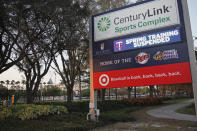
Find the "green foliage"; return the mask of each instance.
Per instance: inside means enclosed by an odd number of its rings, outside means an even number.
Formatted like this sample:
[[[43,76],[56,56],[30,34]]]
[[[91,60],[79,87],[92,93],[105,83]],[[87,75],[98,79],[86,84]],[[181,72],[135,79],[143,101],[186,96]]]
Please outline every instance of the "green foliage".
[[[90,89],[89,88],[87,89],[82,90],[82,91],[81,94],[82,92],[82,97],[90,97]]]
[[[176,111],[176,112],[184,114],[195,115],[196,115],[195,109],[195,105],[193,102],[191,105],[181,108],[177,110]]]
[[[98,109],[100,109],[102,111],[107,111],[116,110],[124,108],[131,107],[132,106],[129,102],[120,100],[110,100],[106,101],[98,101]]]
[[[65,106],[66,104],[66,102],[60,101],[54,100],[56,101],[40,101],[35,103],[35,104],[40,105],[50,105],[61,106]]]
[[[114,123],[112,122],[121,122],[119,121],[123,122],[132,121],[136,120],[130,115],[129,116],[127,110],[123,109],[122,110],[118,110],[105,112],[102,112],[100,118],[102,121]]]
[[[144,88],[138,88],[138,92],[142,94],[145,94],[150,90],[146,87],[142,87]]]
[[[100,109],[102,111],[109,111],[119,109],[130,107],[134,106],[130,103],[126,101],[118,100],[119,101],[113,100],[107,100],[105,101],[98,101],[98,109]],[[70,108],[72,112],[86,112],[86,114],[89,110],[89,101],[75,101],[74,103],[73,101]],[[41,101],[43,102],[38,102],[35,104],[44,105],[56,105],[67,106],[68,108],[68,104],[66,102],[56,101],[43,101],[45,102]]]
[[[138,98],[128,99],[124,99],[124,101],[126,101],[133,105],[145,106],[146,105],[157,105],[162,103],[162,99],[161,98],[153,97],[155,98],[152,97],[150,98]]]
[[[41,94],[44,96],[53,96],[53,97],[62,95],[63,94],[60,88],[58,87],[52,86],[48,86],[50,87],[44,88],[41,90],[39,91],[43,93]]]
[[[62,106],[58,106],[42,105],[26,104],[21,104],[17,105],[13,105],[6,107],[0,107],[0,118],[1,120],[8,119],[14,119],[27,120],[38,119],[40,117],[44,116],[48,116],[52,114],[60,114],[67,113],[67,109],[66,108]]]
[[[0,84],[0,99],[4,100],[5,99],[9,96],[9,94],[8,89]]]
[[[163,98],[162,99],[163,103],[168,105],[171,104],[179,103],[190,99],[192,98],[188,97],[165,97]]]

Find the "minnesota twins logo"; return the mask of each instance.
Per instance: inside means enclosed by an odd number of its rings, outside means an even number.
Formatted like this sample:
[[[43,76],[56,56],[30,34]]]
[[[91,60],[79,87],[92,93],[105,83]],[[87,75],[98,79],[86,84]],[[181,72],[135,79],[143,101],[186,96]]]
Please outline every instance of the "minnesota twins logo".
[[[114,49],[119,51],[123,49],[124,47],[124,41],[122,40],[116,40],[118,41],[114,41]]]

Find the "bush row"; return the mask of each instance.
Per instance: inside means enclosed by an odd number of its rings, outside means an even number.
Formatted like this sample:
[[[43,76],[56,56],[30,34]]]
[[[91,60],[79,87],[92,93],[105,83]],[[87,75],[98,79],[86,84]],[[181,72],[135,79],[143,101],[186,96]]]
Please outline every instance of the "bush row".
[[[48,116],[52,114],[60,114],[67,113],[67,111],[66,107],[62,106],[57,106],[43,105],[25,104],[19,104],[17,105],[12,105],[7,107],[5,106],[1,106],[0,109],[0,118],[1,120],[10,119],[15,119],[26,120],[37,119],[44,116]]]
[[[149,98],[137,98],[129,99],[127,98],[122,100],[128,102],[133,105],[145,106],[146,105],[157,105],[162,103],[162,98],[153,97]]]
[[[114,100],[98,101],[97,104],[98,109],[100,109],[102,111],[107,111],[116,110],[127,107],[131,107],[135,105],[136,106],[155,105],[163,103],[161,98],[134,98],[132,99]],[[73,102],[70,108],[66,102],[60,102],[58,101],[54,102],[50,101],[52,102],[40,102],[36,104],[47,105],[58,105],[65,106],[71,110],[73,112],[88,112],[89,110],[89,101]]]

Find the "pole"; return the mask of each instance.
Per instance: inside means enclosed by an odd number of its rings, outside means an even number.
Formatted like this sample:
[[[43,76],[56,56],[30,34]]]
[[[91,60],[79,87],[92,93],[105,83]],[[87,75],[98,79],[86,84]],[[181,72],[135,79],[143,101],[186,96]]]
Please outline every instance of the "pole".
[[[194,43],[192,36],[190,21],[189,13],[188,9],[187,0],[181,0],[182,2],[183,7],[183,11],[185,26],[187,41],[188,48],[189,54],[190,64],[192,79],[192,83],[194,95],[195,107],[197,113],[197,62],[195,56],[194,44],[193,41]]]
[[[89,107],[89,111],[88,115],[90,115],[90,119],[94,121],[98,120],[96,118],[97,101],[97,92],[94,90],[93,85],[93,56],[92,41],[92,20],[90,19],[90,32],[89,36],[90,34],[89,49],[89,60],[90,76],[90,100]],[[87,119],[89,119],[88,116]]]

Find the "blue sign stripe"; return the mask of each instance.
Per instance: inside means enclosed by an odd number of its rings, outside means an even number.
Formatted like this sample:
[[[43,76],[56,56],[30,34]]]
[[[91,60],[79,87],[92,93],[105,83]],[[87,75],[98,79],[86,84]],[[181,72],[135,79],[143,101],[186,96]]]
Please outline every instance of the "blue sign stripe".
[[[137,49],[147,47],[155,46],[159,45],[172,43],[179,42],[181,41],[180,28],[175,28],[177,29],[170,29],[163,31],[154,33],[150,33],[138,36],[116,40],[113,42],[114,46],[114,52],[118,52],[123,51]]]

